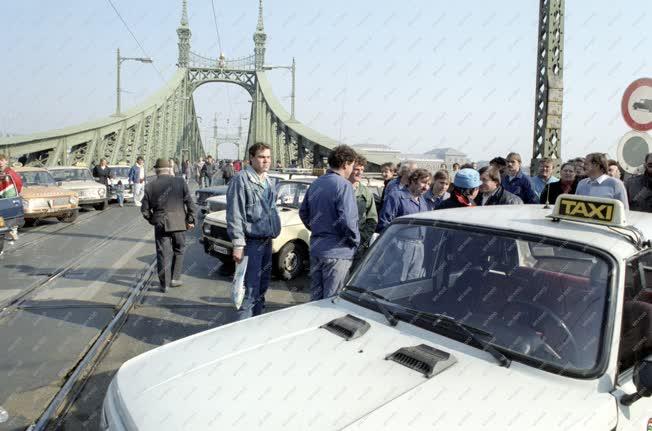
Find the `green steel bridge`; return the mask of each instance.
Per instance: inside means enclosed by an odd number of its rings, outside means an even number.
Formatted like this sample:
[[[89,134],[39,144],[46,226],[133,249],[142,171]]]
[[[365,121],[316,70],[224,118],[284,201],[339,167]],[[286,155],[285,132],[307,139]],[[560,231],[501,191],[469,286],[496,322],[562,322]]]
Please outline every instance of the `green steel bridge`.
[[[0,151],[15,159],[21,159],[32,165],[56,166],[83,163],[89,166],[103,158],[111,164],[122,162],[133,164],[137,156],[144,156],[147,166],[152,166],[157,157],[172,157],[195,160],[204,155],[193,97],[194,90],[205,83],[220,82],[238,85],[247,90],[252,99],[247,146],[260,141],[272,146],[273,161],[287,165],[294,159],[300,167],[312,167],[319,164],[339,142],[316,131],[298,121],[284,109],[273,93],[266,74],[265,52],[267,36],[264,29],[262,0],[259,0],[258,21],[253,35],[254,52],[251,56],[236,59],[212,58],[199,55],[190,50],[191,32],[188,21],[187,0],[183,0],[180,25],[177,29],[178,41],[178,70],[166,85],[142,104],[117,115],[71,127],[23,136],[0,138]],[[532,169],[536,169],[538,160],[544,157],[560,159],[563,80],[563,42],[564,0],[540,0],[538,36]],[[386,161],[397,162],[395,155],[366,153],[372,171]]]

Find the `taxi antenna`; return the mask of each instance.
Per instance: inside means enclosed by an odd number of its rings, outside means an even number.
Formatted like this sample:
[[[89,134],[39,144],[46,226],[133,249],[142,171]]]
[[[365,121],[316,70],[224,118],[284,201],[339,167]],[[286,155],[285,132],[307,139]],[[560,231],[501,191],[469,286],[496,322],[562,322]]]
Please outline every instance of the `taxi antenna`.
[[[546,186],[546,202],[544,208],[545,209],[550,209],[549,200],[550,187],[550,183],[549,182]]]

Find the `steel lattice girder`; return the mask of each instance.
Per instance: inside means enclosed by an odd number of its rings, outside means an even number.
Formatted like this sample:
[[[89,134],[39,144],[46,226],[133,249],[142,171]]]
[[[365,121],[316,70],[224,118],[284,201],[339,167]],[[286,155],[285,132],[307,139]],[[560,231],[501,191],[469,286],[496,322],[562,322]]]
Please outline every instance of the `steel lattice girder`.
[[[538,172],[538,161],[542,158],[561,159],[561,143],[563,95],[563,49],[564,27],[564,0],[540,0],[538,45],[537,50],[537,61],[535,99],[533,150],[531,168],[532,173]]]

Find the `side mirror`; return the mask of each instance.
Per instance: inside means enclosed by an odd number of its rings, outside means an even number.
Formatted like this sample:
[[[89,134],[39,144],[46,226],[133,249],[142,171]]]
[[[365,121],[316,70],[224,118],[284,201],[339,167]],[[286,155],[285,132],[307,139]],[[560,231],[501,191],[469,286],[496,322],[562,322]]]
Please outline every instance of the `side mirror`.
[[[620,401],[622,405],[629,406],[641,398],[648,398],[652,396],[652,354],[638,363],[635,367],[633,373],[633,380],[636,388],[636,392],[632,394],[624,395]]]

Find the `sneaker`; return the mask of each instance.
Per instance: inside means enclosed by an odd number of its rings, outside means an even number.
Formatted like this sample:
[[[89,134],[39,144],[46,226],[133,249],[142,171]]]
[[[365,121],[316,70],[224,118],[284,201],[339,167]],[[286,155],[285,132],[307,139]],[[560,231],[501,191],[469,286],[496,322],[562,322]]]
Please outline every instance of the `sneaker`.
[[[172,287],[179,287],[183,285],[183,282],[179,280],[171,280],[170,285]]]
[[[122,203],[120,203],[119,206],[122,207],[125,205]]]

